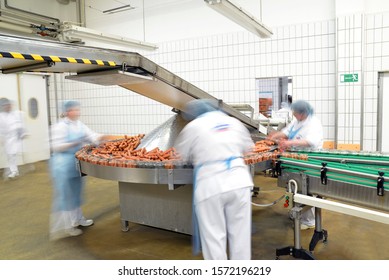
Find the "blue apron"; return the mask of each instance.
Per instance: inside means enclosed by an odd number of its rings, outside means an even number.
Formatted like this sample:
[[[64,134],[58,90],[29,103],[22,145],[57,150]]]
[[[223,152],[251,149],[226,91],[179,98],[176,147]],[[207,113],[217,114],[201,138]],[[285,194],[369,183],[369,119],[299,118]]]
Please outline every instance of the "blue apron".
[[[292,126],[291,131],[289,134],[289,137],[288,135],[289,140],[290,140],[294,139],[297,134],[302,128],[302,126],[299,128],[293,131],[293,127],[295,126]]]
[[[194,167],[193,178],[193,191],[192,212],[192,224],[193,230],[192,241],[192,251],[194,255],[198,255],[201,251],[201,243],[199,231],[199,227],[195,209],[194,199],[194,195],[196,188],[197,180],[197,176],[199,169],[205,165],[209,165],[211,164],[223,162],[226,164],[227,169],[228,171],[231,167],[231,162],[234,160],[243,157],[237,157],[233,156],[224,160],[213,161],[205,162]]]
[[[68,211],[76,209],[80,207],[82,202],[82,192],[84,179],[80,176],[76,163],[75,153],[81,148],[81,144],[62,152],[57,152],[53,154],[50,160],[50,167],[53,179],[55,192],[53,205],[54,211]],[[68,128],[67,142],[75,142],[85,137],[85,133],[83,129],[76,133],[70,133],[70,128]]]

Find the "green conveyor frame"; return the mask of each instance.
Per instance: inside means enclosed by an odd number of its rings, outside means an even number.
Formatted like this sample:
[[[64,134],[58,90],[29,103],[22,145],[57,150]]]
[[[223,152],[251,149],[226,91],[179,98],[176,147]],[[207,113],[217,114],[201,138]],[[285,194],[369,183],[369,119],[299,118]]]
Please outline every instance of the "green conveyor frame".
[[[322,163],[325,163],[328,170],[326,174],[329,180],[335,180],[346,183],[363,185],[367,187],[377,187],[377,180],[379,176],[379,172],[384,172],[389,171],[388,168],[384,169],[378,165],[366,165],[338,163],[329,161],[312,159],[302,160],[281,157],[282,167],[283,171],[292,172],[304,172],[308,175],[320,178],[321,174]],[[389,191],[389,178],[384,180],[384,189]],[[336,172],[340,169],[346,173],[350,171],[350,174],[343,174]],[[307,166],[300,166],[301,163],[307,164]]]
[[[297,159],[283,156],[279,158],[281,170],[281,174],[278,178],[278,186],[285,187],[290,179],[298,180],[299,186],[298,192],[310,195],[316,195],[370,207],[386,211],[389,211],[389,156],[382,154],[346,152],[310,151],[293,151],[291,156],[295,157],[298,153]],[[308,177],[308,187],[304,189],[303,176]],[[324,167],[326,168],[325,172],[321,172]],[[323,183],[323,175],[326,179]]]

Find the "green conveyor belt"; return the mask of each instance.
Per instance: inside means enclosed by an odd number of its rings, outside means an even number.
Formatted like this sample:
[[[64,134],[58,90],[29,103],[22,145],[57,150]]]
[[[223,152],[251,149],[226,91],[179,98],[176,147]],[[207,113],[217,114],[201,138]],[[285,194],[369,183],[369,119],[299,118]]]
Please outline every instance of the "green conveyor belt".
[[[334,180],[346,183],[356,184],[374,188],[377,188],[377,180],[380,171],[384,173],[383,177],[385,178],[385,174],[389,174],[389,156],[385,155],[381,155],[350,154],[340,153],[318,152],[298,151],[298,154],[304,154],[308,155],[308,160],[304,160],[282,157],[280,159],[282,163],[282,168],[289,172],[304,172],[308,175],[320,178],[321,173],[322,163],[326,163],[328,168],[327,177],[330,180]],[[348,172],[355,172],[358,174],[344,174],[332,169],[337,169]],[[384,183],[384,189],[389,191],[389,183],[387,177]],[[347,159],[363,161],[363,163],[348,162]],[[308,164],[311,166],[298,166],[297,163]],[[374,177],[372,178],[364,178],[369,175]],[[320,159],[312,158],[313,157],[320,157]]]
[[[377,182],[374,180],[344,175],[331,172],[327,172],[327,179],[341,182],[354,184],[361,185],[368,187],[375,188],[377,187]],[[308,168],[299,169],[294,166],[283,165],[285,171],[292,173],[298,173],[302,171],[306,174],[315,177],[320,178],[320,171],[313,169],[306,169]],[[389,191],[389,183],[385,181],[384,185],[384,189]]]

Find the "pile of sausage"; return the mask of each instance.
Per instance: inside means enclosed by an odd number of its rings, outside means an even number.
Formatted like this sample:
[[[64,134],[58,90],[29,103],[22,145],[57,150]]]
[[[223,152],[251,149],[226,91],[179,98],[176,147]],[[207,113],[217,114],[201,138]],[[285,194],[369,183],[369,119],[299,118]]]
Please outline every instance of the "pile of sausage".
[[[308,155],[306,154],[291,153],[287,152],[283,152],[279,155],[282,157],[295,159],[302,160],[308,160]]]
[[[138,167],[140,162],[164,162],[165,168],[171,168],[173,165],[172,161],[179,159],[179,156],[174,147],[164,151],[157,148],[148,151],[144,148],[137,149],[144,135],[143,133],[135,136],[127,136],[123,139],[106,142],[96,147],[90,146],[86,146],[76,153],[76,158],[79,160],[88,162],[100,165],[120,167]]]
[[[180,159],[179,155],[174,147],[168,149],[164,151],[157,148],[148,151],[144,148],[137,149],[144,135],[143,133],[135,136],[126,136],[122,139],[106,142],[96,147],[90,145],[86,146],[76,153],[76,158],[79,160],[105,166],[124,167],[132,168],[141,167],[164,167],[168,169],[172,169],[176,166],[181,166],[185,165]],[[277,150],[270,152],[271,148],[276,144],[272,141],[268,140],[261,140],[256,142],[251,152],[247,153],[244,158],[246,164],[253,164],[264,161],[270,160],[274,160],[280,157],[295,158],[293,159],[307,160],[309,156],[295,153],[278,152]]]
[[[253,152],[256,153],[261,153],[269,151],[271,148],[271,147],[275,145],[275,142],[274,142],[270,140],[261,140],[256,142],[253,148]]]
[[[304,154],[293,153],[285,152],[281,152],[281,153],[277,150],[270,152],[269,151],[273,148],[276,143],[270,140],[262,140],[255,142],[255,146],[253,147],[252,152],[247,153],[244,158],[246,164],[253,164],[264,161],[271,160],[269,159],[275,160],[281,157],[291,158],[295,159],[304,160],[308,160],[308,156]]]
[[[278,153],[277,151],[271,152],[269,152],[270,150],[275,144],[273,141],[269,140],[261,140],[256,142],[251,152],[245,154],[244,159],[246,164],[253,164],[271,159],[277,159]]]

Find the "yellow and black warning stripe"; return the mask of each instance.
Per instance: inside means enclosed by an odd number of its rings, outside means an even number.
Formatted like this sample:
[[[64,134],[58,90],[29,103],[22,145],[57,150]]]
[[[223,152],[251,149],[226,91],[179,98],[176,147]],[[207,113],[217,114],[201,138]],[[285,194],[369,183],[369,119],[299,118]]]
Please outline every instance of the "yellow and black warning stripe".
[[[23,54],[15,52],[4,52],[0,51],[0,57],[7,58],[21,59],[28,60],[42,61],[55,62],[76,63],[81,64],[87,64],[103,66],[117,66],[116,62],[110,61],[97,60],[87,59],[83,59],[68,57],[48,56],[44,56],[37,54]]]

